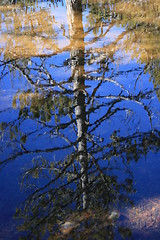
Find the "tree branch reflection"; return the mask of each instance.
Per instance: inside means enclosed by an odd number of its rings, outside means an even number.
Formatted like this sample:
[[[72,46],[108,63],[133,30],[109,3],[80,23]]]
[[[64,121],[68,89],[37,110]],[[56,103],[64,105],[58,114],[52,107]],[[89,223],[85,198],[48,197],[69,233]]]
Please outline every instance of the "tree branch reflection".
[[[69,49],[70,57],[58,66],[55,60],[49,57],[54,53],[45,56],[38,52],[39,59],[31,58],[7,60],[1,64],[2,70],[1,79],[13,72],[18,72],[18,77],[25,78],[29,86],[28,90],[17,92],[13,99],[12,106],[16,113],[16,119],[1,124],[1,137],[4,141],[2,145],[2,152],[7,151],[0,163],[0,169],[12,161],[27,156],[33,163],[29,162],[22,176],[22,186],[28,191],[28,196],[25,202],[17,209],[17,217],[21,219],[22,223],[19,229],[23,231],[26,239],[52,238],[57,239],[77,238],[98,239],[114,239],[118,234],[130,236],[131,231],[118,225],[118,233],[114,222],[118,217],[117,209],[122,205],[132,204],[131,196],[134,191],[132,172],[129,165],[131,161],[137,161],[151,150],[158,153],[160,142],[160,133],[153,120],[153,116],[157,117],[157,113],[152,104],[155,95],[158,90],[158,85],[153,90],[148,89],[141,91],[132,91],[117,79],[121,75],[130,74],[130,72],[139,73],[138,77],[133,79],[135,86],[140,74],[144,74],[148,67],[136,68],[129,70],[114,71],[112,65],[115,61],[115,55],[121,47],[121,42],[127,34],[131,33],[131,29],[127,29],[120,34],[112,42],[105,46],[87,50],[86,46],[95,43],[107,34],[121,16],[116,14],[115,10],[105,17],[111,22],[104,33],[101,27],[101,34],[97,37],[95,28],[95,37],[85,45],[85,35],[97,26],[98,30],[102,21],[95,19],[95,26],[90,26],[92,22],[90,19],[90,25],[85,32],[82,19],[83,6],[81,0],[75,1],[67,0],[66,4],[68,20],[70,44],[68,48],[56,49],[57,54]],[[71,71],[70,76],[60,80],[54,76],[53,68],[63,70],[67,66]],[[141,111],[143,111],[146,122],[146,129],[143,125]],[[107,86],[113,87],[113,92],[107,93]],[[11,144],[13,149],[7,153]],[[95,72],[91,71],[96,63]],[[92,10],[97,11],[93,3]],[[8,135],[10,143],[6,141]],[[48,144],[44,145],[45,140]]]

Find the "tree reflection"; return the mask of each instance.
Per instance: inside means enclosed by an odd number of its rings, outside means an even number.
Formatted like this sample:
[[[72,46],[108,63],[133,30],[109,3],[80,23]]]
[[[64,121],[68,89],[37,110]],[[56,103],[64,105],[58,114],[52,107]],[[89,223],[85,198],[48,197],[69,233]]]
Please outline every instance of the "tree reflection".
[[[29,167],[27,166],[22,178],[22,185],[29,191],[28,198],[17,210],[17,217],[21,219],[23,223],[18,228],[26,233],[26,239],[39,239],[43,238],[56,239],[65,239],[70,238],[85,239],[112,239],[119,234],[125,237],[131,234],[130,230],[119,226],[118,231],[114,222],[118,216],[117,210],[122,205],[132,204],[131,195],[134,191],[132,174],[129,163],[133,160],[137,161],[151,150],[155,152],[159,150],[160,134],[153,120],[157,115],[151,101],[159,87],[136,92],[132,92],[116,79],[116,76],[127,72],[126,69],[122,72],[114,71],[111,64],[115,61],[115,54],[120,48],[119,43],[128,32],[127,29],[106,46],[86,50],[85,38],[86,34],[82,20],[82,4],[80,0],[75,2],[68,0],[66,2],[70,42],[69,46],[70,58],[64,61],[63,65],[69,66],[71,70],[71,75],[67,80],[55,81],[51,68],[64,68],[42,56],[37,60],[33,58],[13,60],[8,60],[8,71],[18,71],[20,76],[25,77],[31,87],[26,91],[17,93],[14,97],[12,105],[18,113],[17,118],[13,121],[1,123],[1,135],[4,140],[8,133],[13,147],[0,163],[1,168],[13,160],[26,155],[33,160]],[[114,21],[120,17],[111,11],[109,27],[105,33],[92,39],[96,42],[112,28]],[[142,111],[147,124],[145,131],[138,111]],[[48,144],[42,145],[41,141],[46,141],[46,136],[52,140]],[[10,145],[4,141],[4,150],[10,149]],[[105,93],[107,87],[115,92]],[[30,142],[36,143],[35,139],[39,139],[36,144],[31,146]],[[6,73],[6,68],[2,73],[2,79]],[[91,71],[96,63],[95,72]],[[100,25],[94,23],[99,29]],[[113,123],[117,117],[116,124]],[[56,157],[53,162],[54,153]],[[1,64],[6,67],[6,63]],[[136,72],[136,68],[131,70]]]

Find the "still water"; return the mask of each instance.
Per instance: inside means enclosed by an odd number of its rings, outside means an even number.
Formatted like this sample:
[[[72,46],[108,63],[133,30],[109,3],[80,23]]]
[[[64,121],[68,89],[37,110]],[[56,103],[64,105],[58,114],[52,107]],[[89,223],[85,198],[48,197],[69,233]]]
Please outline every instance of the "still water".
[[[160,239],[160,103],[160,0],[155,0],[118,1],[106,0],[27,1],[4,1],[0,5],[0,239],[112,239]]]

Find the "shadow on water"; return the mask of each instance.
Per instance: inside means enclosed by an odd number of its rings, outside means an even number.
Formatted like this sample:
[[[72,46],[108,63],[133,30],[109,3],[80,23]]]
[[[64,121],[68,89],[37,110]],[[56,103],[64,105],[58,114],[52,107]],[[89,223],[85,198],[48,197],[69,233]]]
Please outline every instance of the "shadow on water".
[[[0,238],[7,239],[11,237],[26,239],[154,239],[159,238],[160,202],[158,185],[160,165],[158,159],[160,142],[159,121],[159,49],[160,34],[159,27],[159,1],[114,2],[106,1],[75,1],[67,0],[63,2],[59,1],[43,2],[18,1],[0,5],[1,27],[0,57],[1,101],[0,111],[1,121],[0,129],[1,139],[0,149],[1,153],[0,169],[1,173],[1,181],[5,182],[7,174],[12,174],[7,181],[11,182],[13,175],[16,182],[14,187],[19,199],[10,203],[10,189],[6,194],[7,182],[2,184],[2,193],[6,195],[8,209],[12,208],[12,214],[5,218],[6,223],[15,215],[11,222],[13,229],[6,230],[1,228]],[[18,187],[18,180],[24,194],[22,198]],[[3,197],[0,206],[1,210],[5,206]]]

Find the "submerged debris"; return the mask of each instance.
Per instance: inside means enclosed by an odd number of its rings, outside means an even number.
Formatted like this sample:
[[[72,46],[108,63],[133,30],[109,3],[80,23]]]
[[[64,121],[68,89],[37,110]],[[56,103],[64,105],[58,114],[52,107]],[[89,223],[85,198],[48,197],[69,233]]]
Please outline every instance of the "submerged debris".
[[[154,197],[156,198],[151,198],[142,200],[141,202],[132,208],[128,209],[125,214],[127,218],[128,226],[133,229],[142,230],[160,230],[160,197]]]

